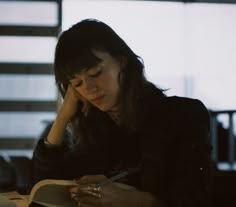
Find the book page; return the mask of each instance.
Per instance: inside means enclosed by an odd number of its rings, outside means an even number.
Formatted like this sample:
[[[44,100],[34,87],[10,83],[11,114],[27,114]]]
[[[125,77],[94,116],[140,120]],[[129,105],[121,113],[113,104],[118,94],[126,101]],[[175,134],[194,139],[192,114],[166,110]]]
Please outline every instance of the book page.
[[[28,201],[27,196],[22,195],[15,191],[10,191],[12,192],[5,192],[0,194],[0,207],[28,207]]]
[[[49,206],[59,206],[57,207],[64,206],[77,207],[77,202],[71,198],[71,196],[69,190],[72,187],[77,185],[74,181],[66,180],[55,180],[49,179],[47,180],[43,180],[37,183],[32,189],[30,195],[29,202],[30,204],[33,200],[35,203],[47,204]]]
[[[0,207],[17,207],[17,206],[14,202],[10,200],[6,197],[2,195],[0,195]]]

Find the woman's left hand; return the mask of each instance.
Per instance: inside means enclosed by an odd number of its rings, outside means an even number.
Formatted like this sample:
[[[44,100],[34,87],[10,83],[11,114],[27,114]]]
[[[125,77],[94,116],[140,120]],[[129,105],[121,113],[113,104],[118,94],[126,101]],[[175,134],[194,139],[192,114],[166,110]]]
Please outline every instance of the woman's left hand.
[[[78,180],[77,179],[78,186],[71,188],[70,192],[72,197],[78,202],[78,207],[91,207],[95,206],[106,207],[121,207],[119,206],[126,207],[124,206],[131,207],[135,207],[139,206],[145,207],[145,206],[149,207],[153,206],[155,200],[154,196],[148,193],[139,191],[134,188],[134,187],[119,183],[115,183],[113,182],[106,185],[100,188],[96,188],[96,184],[107,178],[102,175],[95,175],[93,176],[85,176]]]

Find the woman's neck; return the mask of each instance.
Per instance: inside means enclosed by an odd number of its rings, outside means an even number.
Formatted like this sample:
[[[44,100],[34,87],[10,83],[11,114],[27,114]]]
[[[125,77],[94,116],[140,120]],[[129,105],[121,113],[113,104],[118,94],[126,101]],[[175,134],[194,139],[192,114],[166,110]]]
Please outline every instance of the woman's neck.
[[[107,111],[107,113],[112,120],[116,122],[116,124],[119,124],[120,122],[120,114],[118,110],[110,110],[112,111]]]

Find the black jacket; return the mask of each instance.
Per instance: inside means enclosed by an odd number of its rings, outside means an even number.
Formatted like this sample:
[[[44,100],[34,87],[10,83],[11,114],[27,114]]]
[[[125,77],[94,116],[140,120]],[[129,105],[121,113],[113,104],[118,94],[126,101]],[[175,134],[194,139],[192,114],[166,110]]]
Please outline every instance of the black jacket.
[[[165,97],[160,99],[156,89],[152,89],[151,93],[144,95],[140,110],[141,118],[135,130],[129,131],[116,125],[107,115],[99,111],[96,112],[98,118],[91,124],[90,135],[94,138],[92,143],[86,147],[80,143],[72,148],[65,144],[63,146],[55,148],[47,148],[41,138],[39,141],[34,152],[33,159],[34,168],[33,183],[45,178],[64,179],[73,179],[88,174],[103,174],[109,177],[129,167],[141,164],[141,171],[120,181],[136,187],[140,190],[150,192],[154,194],[168,207],[204,207],[209,206],[209,195],[211,180],[211,166],[209,138],[209,117],[207,109],[199,100],[177,97]]]

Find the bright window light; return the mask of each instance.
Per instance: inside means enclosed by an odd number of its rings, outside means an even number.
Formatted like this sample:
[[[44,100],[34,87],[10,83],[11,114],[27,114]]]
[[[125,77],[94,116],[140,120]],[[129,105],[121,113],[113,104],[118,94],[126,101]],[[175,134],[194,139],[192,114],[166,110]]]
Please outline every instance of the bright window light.
[[[48,26],[52,26],[57,24],[57,6],[56,2],[51,2],[47,1],[43,2],[37,1],[10,1],[6,0],[4,1],[0,1],[0,24],[15,25],[24,25],[31,26],[29,25]]]
[[[147,78],[163,88],[169,88],[168,95],[181,95],[201,99],[209,109],[217,110],[230,109],[236,109],[236,98],[234,90],[236,79],[236,29],[235,25],[236,13],[236,5],[232,4],[195,3],[187,4],[176,2],[142,1],[110,1],[100,0],[81,1],[67,0],[63,2],[63,30],[67,29],[72,25],[85,18],[96,18],[110,25],[127,43],[132,48],[136,54],[140,55],[144,60]]]

